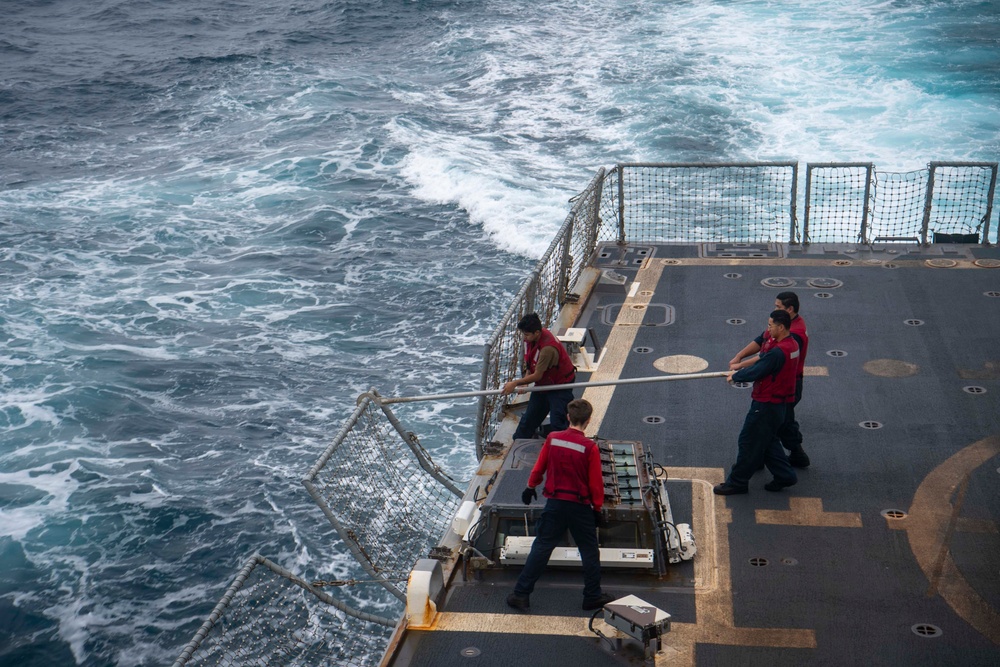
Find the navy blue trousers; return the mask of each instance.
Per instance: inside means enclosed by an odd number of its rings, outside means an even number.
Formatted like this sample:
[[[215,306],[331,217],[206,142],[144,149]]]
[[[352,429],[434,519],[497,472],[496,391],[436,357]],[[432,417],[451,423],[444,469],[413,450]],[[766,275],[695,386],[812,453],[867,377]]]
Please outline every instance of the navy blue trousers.
[[[569,428],[567,413],[568,403],[574,399],[572,388],[553,391],[531,392],[527,406],[512,439],[526,439],[536,437],[536,432],[548,415],[554,431],[561,431]]]
[[[594,514],[591,506],[576,502],[549,498],[536,524],[536,536],[529,555],[515,586],[514,593],[520,596],[531,595],[536,582],[543,572],[554,549],[562,539],[568,529],[578,547],[583,565],[584,587],[584,600],[597,599],[602,593],[600,582],[600,554]]]
[[[738,455],[726,481],[729,485],[747,488],[750,479],[763,463],[779,483],[790,485],[797,481],[797,476],[790,464],[777,434],[785,420],[786,410],[785,404],[752,401],[751,405],[738,439]]]
[[[803,439],[799,426],[795,416],[795,408],[802,398],[803,378],[797,377],[795,401],[786,405],[786,414],[785,419],[782,425],[779,429],[778,436],[784,448],[793,451],[801,448]]]

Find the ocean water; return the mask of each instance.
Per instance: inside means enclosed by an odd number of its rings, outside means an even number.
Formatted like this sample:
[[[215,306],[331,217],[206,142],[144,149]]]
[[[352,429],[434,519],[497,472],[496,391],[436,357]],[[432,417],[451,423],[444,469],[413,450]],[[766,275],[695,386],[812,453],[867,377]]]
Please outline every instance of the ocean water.
[[[368,387],[399,395],[477,390],[482,344],[596,168],[620,161],[871,160],[884,170],[916,170],[931,160],[996,160],[1000,154],[1000,5],[989,1],[759,0],[481,1],[407,0],[179,0],[3,1],[0,57],[0,665],[170,665],[254,550],[309,578],[335,578],[358,571],[299,482]],[[473,469],[474,402],[401,407],[398,414],[440,464],[461,479]]]

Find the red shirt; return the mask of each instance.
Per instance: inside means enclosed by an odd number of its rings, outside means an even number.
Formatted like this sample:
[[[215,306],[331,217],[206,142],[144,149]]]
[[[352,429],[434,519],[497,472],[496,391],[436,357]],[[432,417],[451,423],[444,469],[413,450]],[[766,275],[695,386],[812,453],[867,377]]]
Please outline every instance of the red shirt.
[[[797,377],[803,377],[806,357],[809,341],[806,325],[803,318],[798,314],[794,319],[791,320],[790,333],[796,336],[799,343],[799,362],[797,372]]]
[[[591,505],[596,511],[602,508],[604,500],[604,487],[599,447],[580,430],[571,427],[566,430],[552,433],[547,437],[529,477],[528,487],[536,487],[545,476],[543,495],[547,498],[566,500]]]
[[[779,342],[774,340],[770,335],[766,335],[760,353],[760,358],[756,365],[745,370],[750,370],[759,365],[767,366],[765,357],[776,350],[781,352],[784,357],[784,363],[778,360],[781,366],[777,373],[770,373],[755,379],[752,391],[752,399],[759,402],[776,403],[794,403],[796,391],[796,376],[799,365],[798,360],[800,353],[798,343],[790,334]]]
[[[534,372],[538,359],[539,352],[545,347],[555,347],[559,356],[557,365],[547,369],[539,380],[535,382],[536,386],[572,383],[575,377],[575,368],[564,346],[549,330],[542,328],[540,338],[536,342],[526,344],[525,355],[525,361],[529,375]]]

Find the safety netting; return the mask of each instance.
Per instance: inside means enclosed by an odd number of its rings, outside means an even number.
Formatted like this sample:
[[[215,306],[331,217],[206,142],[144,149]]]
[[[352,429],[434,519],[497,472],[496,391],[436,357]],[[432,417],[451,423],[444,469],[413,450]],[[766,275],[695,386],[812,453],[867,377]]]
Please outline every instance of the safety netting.
[[[840,163],[836,164],[808,164],[806,172],[806,199],[802,241],[809,243],[838,242],[864,242],[868,218],[873,166],[869,163]]]
[[[353,667],[371,667],[379,663],[395,623],[379,616],[357,611],[341,603],[325,592],[259,554],[254,554],[246,563],[194,637],[184,648],[172,667],[205,666],[230,667],[266,666]]]
[[[930,169],[931,196],[926,218],[927,226],[926,233],[931,235],[924,241],[978,243],[988,241],[989,224],[998,166],[994,163],[959,163],[931,162]]]
[[[617,221],[617,227],[606,224],[602,227],[603,239],[631,243],[672,242],[783,242],[794,234],[795,222],[797,162],[756,163],[680,164],[621,164],[615,170],[615,183],[605,183],[604,195],[609,207],[602,207],[602,216]]]
[[[405,583],[415,561],[426,556],[442,537],[453,516],[462,493],[448,476],[434,464],[413,433],[404,430],[389,408],[379,402],[377,394],[373,391],[360,397],[358,407],[302,482],[364,569],[398,598],[405,601]]]

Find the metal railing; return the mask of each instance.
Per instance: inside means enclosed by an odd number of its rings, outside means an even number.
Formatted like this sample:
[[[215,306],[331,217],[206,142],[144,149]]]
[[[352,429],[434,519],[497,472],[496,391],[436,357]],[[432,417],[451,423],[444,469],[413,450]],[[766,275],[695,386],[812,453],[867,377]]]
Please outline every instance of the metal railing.
[[[574,204],[563,225],[529,277],[522,286],[485,345],[480,386],[482,390],[496,388],[508,380],[518,376],[521,363],[520,340],[515,326],[522,316],[530,312],[536,312],[545,326],[550,325],[574,288],[596,247],[604,226],[599,213],[607,176],[603,167],[582,193],[573,200]],[[502,418],[507,398],[502,396],[481,396],[477,413],[476,440],[476,457],[482,459],[484,443],[492,439]]]
[[[871,163],[828,163],[807,165],[805,215],[803,238],[804,242],[858,242],[862,243],[905,242],[925,244],[932,241],[943,242],[988,243],[998,164],[994,162],[931,162],[927,168],[908,172],[878,172]]]
[[[494,389],[521,375],[521,343],[515,324],[526,312],[537,312],[545,326],[550,326],[599,244],[747,242],[819,243],[966,242],[989,244],[998,163],[994,162],[932,162],[924,169],[904,173],[878,172],[872,163],[810,163],[805,166],[804,224],[800,227],[797,219],[799,170],[797,162],[763,162],[759,163],[627,163],[599,173],[575,200],[571,213],[530,276],[521,287],[485,345],[480,390]],[[507,407],[506,396],[481,396],[476,423],[476,454],[481,459],[485,443],[493,439]]]
[[[396,621],[355,610],[259,554],[254,554],[248,560],[194,637],[182,650],[172,667],[186,667],[190,665],[212,665],[236,667],[253,664],[270,664],[311,666],[318,665],[364,667],[378,660]]]
[[[507,398],[492,390],[521,375],[522,343],[515,326],[524,313],[537,312],[545,325],[550,327],[573,294],[601,244],[746,242],[785,243],[975,242],[989,245],[997,169],[996,162],[931,162],[926,169],[902,173],[879,173],[871,163],[809,163],[805,170],[804,223],[800,230],[797,219],[797,162],[707,164],[622,164],[600,171],[577,198],[555,238],[515,296],[485,345],[475,443],[478,459],[504,419]],[[405,600],[405,582],[414,563],[431,549],[445,533],[463,491],[435,465],[413,432],[406,431],[374,388],[359,398],[358,406],[302,482],[365,571],[399,600]],[[384,639],[369,647],[365,638],[387,637],[387,619],[355,611],[255,553],[174,665],[195,664],[238,665],[253,659],[260,663],[369,665],[382,651]],[[261,567],[277,576],[277,590],[255,579]],[[367,624],[356,633],[344,629],[346,621]]]
[[[399,599],[405,602],[405,582],[415,561],[428,553],[444,533],[463,493],[447,475],[434,464],[414,433],[406,431],[374,390],[360,396],[358,407],[304,479],[302,483],[366,572]]]

